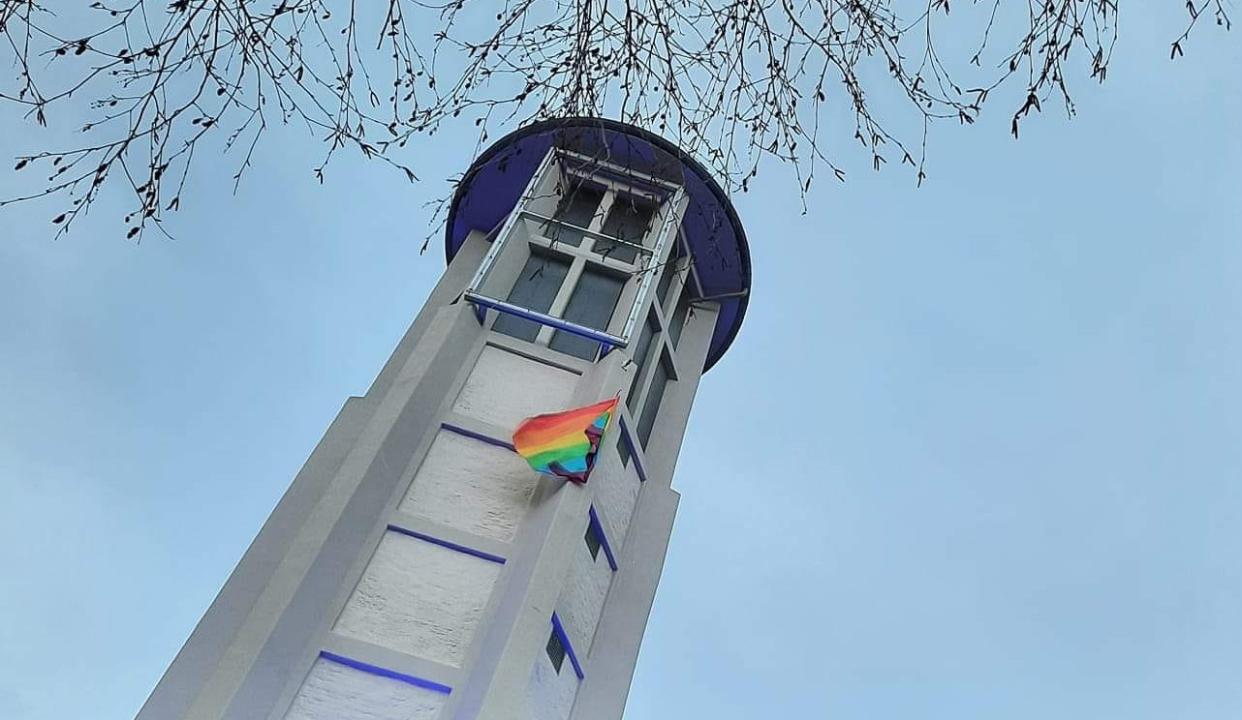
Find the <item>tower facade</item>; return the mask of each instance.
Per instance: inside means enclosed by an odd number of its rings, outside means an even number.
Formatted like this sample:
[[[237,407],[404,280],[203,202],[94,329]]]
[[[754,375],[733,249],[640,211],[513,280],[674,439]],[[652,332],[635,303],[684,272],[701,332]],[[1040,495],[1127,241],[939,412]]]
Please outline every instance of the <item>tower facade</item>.
[[[533,124],[499,141],[474,161],[455,194],[446,229],[447,270],[366,395],[348,400],[138,715],[139,720],[590,720],[620,718],[665,555],[679,498],[670,481],[699,379],[733,342],[745,312],[750,275],[746,240],[731,203],[705,170],[664,140],[636,128],[596,118]],[[534,474],[509,444],[513,429],[525,417],[590,404],[616,395],[622,398],[586,485]]]

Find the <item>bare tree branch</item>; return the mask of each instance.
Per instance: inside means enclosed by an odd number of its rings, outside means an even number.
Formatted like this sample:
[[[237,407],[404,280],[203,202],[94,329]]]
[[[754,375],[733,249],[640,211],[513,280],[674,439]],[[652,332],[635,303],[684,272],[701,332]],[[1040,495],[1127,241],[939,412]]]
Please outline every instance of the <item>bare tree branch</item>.
[[[298,125],[323,140],[324,153],[313,169],[320,181],[337,152],[351,148],[417,181],[407,145],[454,122],[474,122],[482,145],[493,131],[548,117],[609,116],[661,133],[709,165],[734,190],[746,191],[765,158],[792,164],[803,198],[821,168],[843,181],[842,150],[831,142],[843,129],[860,143],[876,171],[892,163],[909,165],[920,184],[926,177],[928,129],[940,121],[973,124],[997,89],[1013,86],[1017,100],[1010,127],[1015,138],[1023,121],[1055,99],[1072,115],[1071,78],[1080,73],[1103,83],[1117,38],[1117,0],[970,0],[866,0],[389,0],[367,3],[350,0],[98,0],[86,10],[64,11],[43,0],[0,0],[0,29],[16,75],[0,84],[0,100],[20,106],[31,121],[46,125],[52,112],[93,111],[80,145],[17,155],[16,170],[38,167],[48,174],[25,195],[0,200],[3,205],[49,196],[64,197],[65,209],[53,219],[57,235],[67,231],[111,182],[129,188],[135,204],[125,217],[128,238],[139,238],[180,206],[199,143],[214,137],[236,160],[235,189],[271,125]],[[1172,42],[1170,57],[1178,58],[1203,17],[1231,26],[1223,0],[1186,0],[1188,20]],[[836,127],[828,119],[849,116],[849,128]],[[972,48],[960,59],[951,50]]]

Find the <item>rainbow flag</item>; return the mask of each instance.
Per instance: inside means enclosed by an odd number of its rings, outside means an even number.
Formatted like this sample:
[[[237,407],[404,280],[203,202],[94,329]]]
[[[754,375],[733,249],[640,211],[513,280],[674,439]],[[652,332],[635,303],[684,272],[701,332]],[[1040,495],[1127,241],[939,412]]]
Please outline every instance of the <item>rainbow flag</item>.
[[[589,406],[557,413],[539,415],[524,420],[513,433],[513,443],[516,451],[538,472],[585,484],[594,462],[602,436],[613,415],[618,399],[612,398]]]

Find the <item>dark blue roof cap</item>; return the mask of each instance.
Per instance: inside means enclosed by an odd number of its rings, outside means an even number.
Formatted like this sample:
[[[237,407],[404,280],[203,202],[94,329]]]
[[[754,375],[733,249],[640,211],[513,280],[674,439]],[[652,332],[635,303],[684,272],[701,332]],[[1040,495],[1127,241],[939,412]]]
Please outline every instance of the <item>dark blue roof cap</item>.
[[[476,159],[458,185],[448,214],[445,242],[446,259],[450,261],[472,230],[491,231],[511,212],[546,153],[553,145],[683,185],[690,201],[681,226],[694,260],[702,289],[702,297],[719,301],[720,311],[705,364],[705,370],[714,365],[729,347],[740,328],[746,310],[751,276],[750,258],[744,230],[726,193],[704,167],[667,140],[641,128],[610,120],[594,118],[570,118],[540,121],[518,129],[493,144]]]

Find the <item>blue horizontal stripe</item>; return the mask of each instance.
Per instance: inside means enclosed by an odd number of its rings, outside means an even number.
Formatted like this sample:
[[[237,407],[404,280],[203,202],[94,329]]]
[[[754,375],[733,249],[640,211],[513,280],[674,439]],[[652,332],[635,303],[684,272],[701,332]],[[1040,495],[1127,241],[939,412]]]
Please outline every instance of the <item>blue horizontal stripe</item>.
[[[389,524],[388,530],[425,541],[448,549],[467,554],[499,564],[503,564],[507,561],[502,557],[437,538],[398,526]]]
[[[452,689],[448,686],[425,679],[384,668],[326,651],[321,651],[320,658],[370,674],[400,681],[412,685],[444,694],[450,694]]]
[[[448,423],[442,423],[442,429],[492,445],[514,451],[515,449],[511,442],[504,440],[495,438]]]

